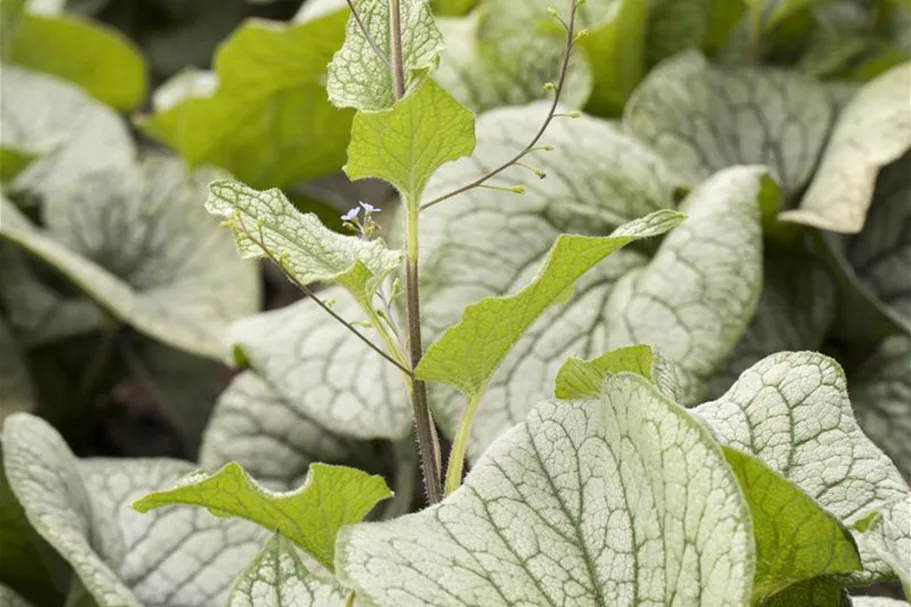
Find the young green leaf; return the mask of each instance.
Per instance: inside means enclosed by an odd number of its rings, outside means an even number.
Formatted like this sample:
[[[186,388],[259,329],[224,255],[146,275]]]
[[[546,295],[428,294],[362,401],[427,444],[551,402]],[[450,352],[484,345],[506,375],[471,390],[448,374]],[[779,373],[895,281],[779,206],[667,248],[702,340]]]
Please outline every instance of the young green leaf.
[[[911,407],[907,407],[911,399],[911,374],[907,373],[911,365],[911,337],[898,335],[887,339],[849,379],[850,392],[855,415],[862,429],[892,460],[907,480],[911,478],[911,444],[907,439],[911,434]]]
[[[475,146],[474,116],[431,78],[427,78],[418,88],[388,110],[357,113],[353,122],[345,172],[352,179],[378,177],[395,186],[402,195],[415,204],[431,175],[443,164],[471,154]]]
[[[216,181],[210,184],[206,207],[209,212],[226,218],[225,225],[232,230],[238,251],[243,258],[269,257],[300,284],[305,286],[315,282],[337,282],[350,291],[358,301],[370,306],[370,299],[383,280],[400,266],[401,252],[387,249],[382,240],[367,240],[353,236],[341,235],[326,228],[313,213],[301,214],[278,188],[259,191],[237,182],[227,181]]]
[[[746,371],[728,392],[718,400],[700,405],[695,411],[711,428],[718,440],[738,450],[758,457],[763,464],[794,484],[844,524],[850,526],[898,499],[907,499],[910,490],[890,460],[861,431],[853,417],[843,372],[835,361],[817,353],[776,353],[764,359]],[[864,567],[864,573],[838,576],[846,582],[868,584],[875,580],[888,579],[892,570],[858,540]],[[856,540],[860,531],[851,529]],[[911,526],[910,519],[901,524]]]
[[[331,431],[303,411],[297,401],[282,397],[271,385],[252,371],[244,371],[237,375],[217,400],[200,449],[199,464],[203,469],[216,469],[231,461],[237,461],[256,479],[274,489],[288,490],[305,483],[308,466],[314,462],[340,463],[345,462],[362,463],[364,468],[371,463],[365,453],[365,444],[345,439]]]
[[[531,178],[527,167],[510,167],[490,182],[497,186],[527,185],[522,197],[488,189],[476,189],[462,194],[457,205],[440,204],[421,214],[422,318],[428,342],[459,321],[465,307],[485,298],[509,295],[529,283],[561,232],[603,237],[625,222],[674,206],[675,183],[660,158],[611,123],[584,115],[577,119],[558,119],[552,123],[539,144],[556,148],[552,153],[541,148],[524,161],[547,175],[545,179]],[[604,315],[604,302],[619,277],[646,262],[648,257],[628,247],[611,255],[579,279],[572,298],[564,306],[547,309],[509,353],[492,379],[478,410],[467,452],[473,461],[502,432],[522,420],[534,404],[553,395],[553,379],[560,364],[569,356],[593,357],[605,351],[602,334],[612,319]],[[477,121],[478,146],[470,159],[462,159],[441,168],[428,183],[424,201],[476,179],[514,155],[518,142],[528,141],[540,127],[550,104],[539,102],[521,107],[500,109],[483,114]],[[436,422],[453,435],[457,431],[465,404],[464,395],[444,384],[429,384]]]
[[[605,375],[627,372],[639,375],[656,385],[661,392],[673,401],[679,401],[677,371],[675,365],[647,346],[636,345],[616,349],[594,359],[584,361],[576,357],[572,357],[565,361],[558,371],[555,380],[554,396],[559,399],[593,398],[600,394]]]
[[[29,166],[34,161],[39,157],[39,155],[28,151],[4,147],[0,147],[0,184],[7,184],[11,182]]]
[[[799,582],[768,598],[762,603],[762,607],[848,607],[852,604],[848,600],[843,584],[839,583],[833,576],[822,576],[803,582]]]
[[[133,509],[142,512],[169,505],[186,504],[204,507],[218,517],[239,517],[280,533],[296,544],[329,570],[333,570],[336,535],[343,526],[360,522],[377,503],[392,496],[383,478],[352,468],[316,463],[311,464],[306,482],[294,491],[279,493],[273,492],[256,483],[238,464],[231,462],[213,475],[197,472],[186,477],[171,489],[148,494],[132,503]]]
[[[796,583],[823,575],[861,571],[862,565],[855,542],[847,528],[834,516],[825,511],[812,499],[793,484],[765,466],[758,458],[725,446],[724,455],[738,479],[745,498],[750,507],[753,532],[756,543],[756,569],[752,593],[753,604],[757,604],[775,593]]]
[[[376,111],[390,108],[397,101],[390,66],[391,59],[390,29],[390,6],[397,6],[400,12],[402,57],[406,93],[421,83],[426,74],[437,66],[443,45],[442,38],[426,0],[397,0],[393,2],[377,0],[353,0],[354,5],[364,30],[353,15],[348,20],[345,42],[329,64],[327,86],[329,100],[338,107],[349,107],[364,111]]]
[[[314,574],[301,560],[293,543],[276,533],[269,541],[245,571],[241,573],[231,592],[225,607],[348,607],[346,593],[331,576]]]
[[[72,572],[99,607],[141,607],[145,605],[179,605],[187,607],[208,607],[223,603],[234,578],[258,551],[268,534],[254,525],[242,520],[225,521],[186,509],[169,509],[147,516],[131,511],[125,506],[142,495],[170,485],[174,479],[193,470],[190,463],[166,459],[76,459],[60,435],[43,420],[21,412],[6,419],[3,430],[3,463],[9,484],[33,529],[72,567]]]
[[[601,392],[604,376],[624,372],[634,373],[652,382],[652,369],[654,358],[652,350],[647,346],[638,345],[614,350],[594,359],[586,361],[573,357],[564,362],[558,371],[555,380],[554,397],[565,400],[597,397]]]
[[[435,507],[393,521],[348,527],[341,532],[336,560],[339,580],[379,607],[484,605],[490,607],[520,605],[634,606],[671,604],[713,606],[749,604],[755,562],[748,511],[735,478],[708,431],[641,377],[624,374],[608,378],[598,399],[543,402],[533,409],[527,420],[500,437],[468,475],[464,486]]]
[[[630,100],[623,117],[624,124],[633,134],[654,147],[690,185],[695,185],[717,171],[734,165],[757,164],[766,165],[786,197],[801,189],[810,178],[830,127],[833,111],[824,86],[797,73],[771,68],[711,66],[705,58],[694,52],[688,52],[665,62],[651,72]]]
[[[872,202],[878,173],[882,167],[898,159],[911,147],[911,115],[908,111],[907,91],[911,88],[911,64],[906,63],[892,69],[865,86],[853,99],[840,116],[830,139],[816,175],[798,209],[782,213],[782,219],[843,233],[858,233],[863,229],[869,207]]]
[[[581,40],[580,48],[589,59],[592,67],[594,87],[585,108],[587,112],[605,116],[620,116],[628,99],[645,74],[645,46],[650,3],[640,0],[618,0],[610,3],[596,3],[603,6],[600,18],[592,18],[593,23],[586,26],[590,32]],[[580,8],[588,11],[590,2]]]
[[[128,171],[106,171],[82,176],[78,184],[71,184],[66,194],[47,199],[43,207],[46,228],[37,228],[11,204],[4,202],[0,237],[11,241],[52,266],[115,318],[170,346],[208,358],[222,358],[221,334],[231,320],[253,312],[259,304],[259,289],[255,266],[232,255],[231,239],[210,220],[199,203],[212,172],[198,172],[191,177],[178,159],[151,155]]]
[[[7,58],[11,63],[33,70],[50,74],[77,84],[98,100],[121,111],[132,110],[144,99],[148,78],[145,60],[128,38],[117,30],[102,24],[68,14],[48,16],[25,12],[19,18],[11,38],[7,42]]]
[[[292,25],[251,19],[239,27],[219,48],[214,58],[214,73],[207,76],[201,91],[193,84],[194,75],[179,74],[156,93],[153,114],[139,118],[138,125],[143,132],[175,149],[192,168],[206,163],[222,167],[244,182],[260,188],[278,187],[331,173],[343,165],[353,112],[339,110],[328,102],[324,83],[326,67],[332,55],[342,45],[346,11],[334,9],[310,21]],[[176,98],[174,94],[179,87],[186,90]]]
[[[762,167],[735,167],[721,171],[695,189],[679,208],[690,216],[687,222],[668,236],[649,265],[626,274],[618,283],[606,303],[606,317],[612,320],[606,327],[606,345],[610,348],[633,344],[649,344],[679,366],[685,405],[696,401],[705,383],[735,346],[749,323],[758,301],[762,277],[762,249],[760,209],[776,198],[778,189]]]
[[[449,329],[428,348],[414,372],[420,379],[445,383],[456,387],[464,393],[470,402],[480,398],[497,368],[523,334],[545,310],[564,294],[583,274],[612,253],[634,241],[660,235],[677,226],[685,219],[685,215],[665,209],[621,226],[608,237],[590,237],[564,234],[557,239],[536,277],[522,290],[511,296],[487,299],[466,308],[461,321]]]

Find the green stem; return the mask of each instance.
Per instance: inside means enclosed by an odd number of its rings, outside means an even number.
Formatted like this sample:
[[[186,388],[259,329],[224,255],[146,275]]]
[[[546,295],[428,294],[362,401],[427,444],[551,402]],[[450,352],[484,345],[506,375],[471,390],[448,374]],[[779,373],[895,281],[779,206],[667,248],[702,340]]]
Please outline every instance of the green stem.
[[[458,433],[453,442],[447,467],[445,487],[445,495],[449,495],[461,485],[464,462],[467,445],[473,420],[480,403],[481,398],[480,394],[470,399],[461,419]]]
[[[423,354],[420,314],[419,279],[418,266],[418,222],[419,208],[416,200],[405,199],[406,215],[406,270],[405,291],[408,334],[408,347],[412,372],[417,368]],[[429,503],[433,504],[442,500],[441,467],[439,452],[439,442],[428,404],[425,383],[411,376],[410,395],[414,411],[415,424],[424,478],[425,489]]]

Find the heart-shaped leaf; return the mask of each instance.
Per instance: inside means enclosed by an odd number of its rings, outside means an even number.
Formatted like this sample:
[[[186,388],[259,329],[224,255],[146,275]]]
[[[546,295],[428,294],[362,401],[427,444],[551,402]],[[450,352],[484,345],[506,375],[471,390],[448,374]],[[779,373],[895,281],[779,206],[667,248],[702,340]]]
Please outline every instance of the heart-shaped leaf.
[[[68,196],[49,198],[44,207],[47,229],[37,228],[12,205],[4,202],[1,235],[56,269],[114,317],[171,346],[206,357],[219,358],[221,353],[221,333],[230,320],[257,310],[259,297],[256,267],[234,256],[229,238],[206,215],[200,204],[210,174],[188,175],[179,160],[151,155],[134,171],[119,173],[103,172],[83,177],[78,186],[71,186]]]
[[[765,358],[745,372],[723,397],[695,408],[695,414],[704,419],[719,440],[734,448],[757,457],[768,467],[801,489],[822,507],[850,527],[897,499],[907,499],[910,490],[893,464],[863,433],[854,419],[842,369],[831,359],[816,353],[780,353]],[[865,572],[843,578],[866,583],[878,579],[888,579],[892,570],[859,542]],[[911,526],[910,519],[902,524]]]
[[[665,62],[651,72],[630,100],[623,117],[624,124],[633,134],[654,147],[689,184],[695,185],[716,171],[735,165],[760,164],[767,166],[787,197],[800,190],[810,179],[833,119],[833,110],[824,86],[797,73],[771,68],[711,66],[699,53],[687,52]]]
[[[594,399],[543,403],[533,409],[527,420],[500,437],[469,474],[464,485],[439,505],[393,521],[348,527],[341,532],[336,562],[340,581],[377,606],[442,605],[630,605],[653,604],[747,605],[755,566],[749,514],[735,479],[718,447],[704,428],[640,377],[626,374],[609,378],[600,397]],[[389,574],[376,575],[378,564]]]
[[[125,507],[133,499],[172,484],[175,479],[193,469],[190,463],[164,459],[117,460],[107,459],[77,460],[59,435],[42,420],[22,413],[8,417],[3,428],[3,455],[6,477],[33,528],[69,565],[99,607],[141,607],[145,605],[208,607],[223,602],[236,575],[248,564],[269,534],[245,521],[223,521],[204,512],[187,509],[166,509],[152,515],[141,515]]]

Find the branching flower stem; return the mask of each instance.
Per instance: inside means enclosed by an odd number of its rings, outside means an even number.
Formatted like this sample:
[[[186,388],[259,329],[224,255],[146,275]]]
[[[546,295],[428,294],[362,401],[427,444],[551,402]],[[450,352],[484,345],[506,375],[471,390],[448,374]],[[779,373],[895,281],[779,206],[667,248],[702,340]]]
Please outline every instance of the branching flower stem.
[[[580,3],[579,0],[570,0],[570,14],[566,29],[567,34],[557,82],[554,88],[554,99],[540,128],[527,146],[506,162],[474,181],[427,202],[421,205],[420,210],[425,210],[444,201],[483,185],[487,181],[520,161],[528,154],[535,150],[538,143],[546,131],[555,116],[567,74],[568,66],[575,40],[575,19],[577,10]]]

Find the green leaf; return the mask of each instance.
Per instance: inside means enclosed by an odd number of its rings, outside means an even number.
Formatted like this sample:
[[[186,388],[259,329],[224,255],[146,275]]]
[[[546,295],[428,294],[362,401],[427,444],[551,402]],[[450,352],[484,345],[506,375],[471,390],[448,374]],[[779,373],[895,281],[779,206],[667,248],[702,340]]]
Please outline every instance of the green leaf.
[[[268,384],[278,402],[269,406],[271,421],[263,423],[271,440],[282,442],[287,433],[300,424],[301,439],[318,432],[363,439],[383,438],[395,441],[405,439],[411,429],[413,412],[403,388],[401,373],[310,300],[304,300],[287,307],[246,318],[231,326],[225,340],[235,353],[235,362],[251,368]],[[341,288],[333,288],[319,293],[324,300],[335,300],[333,310],[349,322],[364,321],[364,311],[351,295]],[[366,336],[378,341],[372,330],[362,329]],[[315,424],[318,430],[307,430],[307,423]],[[241,446],[231,446],[230,453],[234,453]]]
[[[3,590],[6,586],[39,605],[61,604],[65,593],[69,574],[69,567],[60,557],[33,529],[6,478],[2,468],[3,458],[0,453],[0,553],[16,557],[0,559],[0,605],[6,607],[11,604],[4,601]],[[6,396],[0,394],[0,407],[4,407]]]
[[[821,509],[817,503],[794,485],[764,465],[759,459],[731,448],[724,448],[725,458],[737,477],[751,511],[757,558],[752,598],[754,604],[793,584],[822,575],[860,571],[862,564],[855,543],[848,529],[835,517]]]
[[[830,127],[833,111],[824,86],[797,73],[771,68],[739,67],[713,67],[698,53],[688,52],[667,61],[651,72],[631,99],[624,115],[624,124],[633,134],[654,147],[690,185],[695,185],[718,170],[735,165],[761,164],[768,166],[771,175],[780,185],[786,198],[801,189],[810,178]]]
[[[588,57],[592,67],[594,87],[585,107],[586,111],[597,115],[620,116],[627,100],[645,74],[645,48],[649,6],[647,0],[617,0],[611,4],[601,21],[590,27],[589,32],[581,41],[580,47]],[[586,3],[581,9],[588,8]]]
[[[847,596],[843,589],[843,585],[838,583],[833,577],[824,576],[795,584],[767,599],[761,606],[766,607],[851,607],[852,603],[848,601]]]
[[[184,607],[208,607],[223,603],[237,574],[247,565],[269,534],[243,520],[226,521],[187,509],[169,509],[147,516],[129,510],[128,503],[144,494],[164,488],[194,468],[190,463],[164,459],[76,459],[60,436],[46,422],[21,412],[6,419],[3,431],[3,456],[6,476],[32,527],[69,565],[99,607],[141,607],[145,605],[180,605]]]
[[[340,168],[344,160],[353,112],[336,110],[328,101],[324,84],[326,67],[332,55],[342,44],[346,11],[332,11],[313,20],[298,24],[281,24],[258,20],[247,21],[221,45],[214,59],[214,76],[178,75],[156,99],[154,113],[138,120],[139,128],[149,136],[174,148],[191,167],[207,163],[225,168],[240,180],[259,188],[283,186],[302,180],[328,174]]]
[[[706,397],[719,398],[737,379],[741,373],[766,356],[782,351],[818,350],[823,344],[835,315],[836,300],[833,282],[824,268],[803,250],[772,251],[763,258],[763,285],[756,311],[745,333],[706,385]]]
[[[461,103],[478,113],[502,106],[522,105],[537,100],[550,98],[552,94],[543,84],[557,80],[557,67],[564,51],[564,43],[552,32],[536,26],[541,19],[550,19],[542,5],[526,2],[518,6],[514,3],[486,1],[482,7],[461,19],[438,19],[437,24],[443,34],[446,47],[442,52],[440,66],[433,77]],[[561,98],[561,105],[571,108],[582,108],[592,91],[592,73],[584,54],[571,54]],[[528,11],[527,7],[540,9]]]
[[[468,13],[480,0],[431,0],[431,6],[435,15],[442,16],[459,16]]]
[[[71,186],[67,196],[48,199],[44,206],[46,229],[36,227],[8,202],[3,205],[4,221],[0,228],[0,235],[47,263],[117,319],[166,344],[203,357],[221,358],[221,334],[231,320],[253,312],[259,305],[257,267],[234,256],[229,236],[218,229],[199,204],[212,173],[187,174],[179,160],[161,156],[151,156],[130,172],[105,171],[83,177],[79,184]]]
[[[628,273],[621,278],[606,303],[605,316],[611,320],[606,329],[606,345],[610,348],[633,344],[648,344],[664,354],[681,369],[683,405],[695,402],[706,383],[740,340],[756,308],[762,282],[762,250],[760,212],[777,194],[777,189],[762,167],[735,167],[718,173],[695,189],[679,208],[690,216],[686,223],[667,237],[648,266]]]
[[[353,468],[316,463],[311,464],[306,482],[294,491],[281,493],[272,492],[258,484],[238,464],[231,462],[213,475],[197,472],[181,480],[175,488],[147,495],[131,503],[134,509],[142,513],[163,506],[179,504],[195,505],[207,508],[218,517],[236,516],[256,523],[264,528],[277,531],[299,546],[329,570],[333,570],[336,535],[343,526],[360,522],[377,503],[393,496],[383,478]]]
[[[604,376],[626,372],[637,374],[656,385],[661,392],[673,401],[679,401],[679,390],[676,366],[661,355],[647,346],[635,345],[613,350],[597,358],[585,361],[573,356],[566,360],[558,370],[555,380],[554,396],[559,399],[572,399],[594,397],[600,394]]]
[[[396,100],[391,72],[387,61],[391,61],[390,38],[390,3],[377,0],[354,0],[354,5],[373,44],[365,38],[357,21],[353,16],[349,17],[344,44],[329,64],[327,86],[329,100],[338,107],[351,107],[359,110],[376,111],[390,108]],[[434,69],[438,64],[443,41],[426,0],[397,0],[400,12],[402,57],[406,93],[421,83],[426,73]],[[383,52],[385,60],[377,56],[373,45]]]
[[[136,152],[131,136],[123,122],[115,112],[90,97],[77,87],[54,77],[30,71],[4,62],[0,68],[3,73],[3,96],[0,117],[0,147],[20,155],[37,157],[11,184],[11,190],[27,190],[48,199],[58,196],[67,196],[71,188],[90,173],[105,170],[124,170],[135,162]]]
[[[279,534],[275,534],[238,579],[227,602],[226,607],[331,607],[346,607],[347,603],[346,593],[331,576],[320,576],[311,572],[298,555],[293,544]]]
[[[38,155],[23,151],[4,147],[0,149],[0,183],[5,184],[12,181],[34,161],[38,158]]]
[[[827,233],[823,235],[823,254],[838,282],[839,308],[835,329],[840,336],[854,341],[877,342],[885,337],[898,332],[911,334],[911,272],[908,261],[911,250],[911,232],[905,229],[911,216],[911,208],[907,203],[911,187],[911,153],[907,153],[903,157],[880,172],[873,201],[863,232],[852,236],[841,236]]]
[[[459,489],[440,504],[393,521],[345,528],[340,534],[337,561],[339,580],[379,607],[433,605],[615,605],[619,607],[648,604],[746,605],[749,600],[755,563],[748,511],[735,479],[707,430],[643,379],[628,373],[609,377],[599,398],[573,401],[545,401],[533,409],[527,420],[503,435],[484,455]],[[377,574],[379,565],[390,575]]]
[[[352,179],[378,177],[395,186],[405,199],[415,204],[431,175],[443,164],[471,154],[475,146],[474,115],[428,77],[422,84],[390,109],[376,112],[358,112],[353,121],[345,173]]]
[[[715,0],[647,0],[649,9],[647,37],[645,47],[648,68],[654,66],[663,60],[687,49],[702,47],[710,31],[710,21],[712,17]],[[724,0],[726,4],[735,4],[740,0]]]
[[[305,286],[315,282],[337,282],[350,291],[358,301],[369,305],[372,296],[383,280],[401,265],[401,252],[389,250],[381,240],[367,240],[354,236],[341,235],[326,228],[314,214],[301,214],[287,199],[281,191],[275,188],[260,192],[237,182],[215,181],[209,185],[209,195],[206,201],[206,209],[212,214],[226,217],[224,224],[232,230],[239,256],[246,258],[269,257],[298,282]]]
[[[244,371],[237,376],[218,398],[205,433],[198,464],[205,469],[216,469],[231,461],[236,461],[255,478],[272,488],[287,490],[305,483],[308,466],[317,461],[333,463],[351,462],[366,467],[371,463],[363,453],[363,444],[341,438],[301,409],[301,401],[284,398],[266,381],[251,371]]]
[[[872,523],[860,540],[876,555],[889,565],[901,582],[906,596],[911,595],[911,494],[888,503],[882,510],[880,517]]]
[[[849,384],[855,416],[862,429],[892,460],[905,477],[911,480],[911,445],[907,439],[911,432],[911,408],[907,407],[911,399],[911,375],[907,372],[911,365],[911,337],[899,335],[886,340],[868,360],[849,377]]]
[[[22,348],[1,315],[0,318],[0,424],[7,415],[17,411],[30,411],[35,408],[34,389]]]
[[[695,414],[706,422],[718,440],[735,449],[757,457],[769,468],[798,487],[824,509],[849,527],[897,499],[906,499],[909,493],[908,486],[892,463],[863,433],[854,420],[842,370],[834,360],[815,353],[780,353],[767,357],[746,371],[723,397],[695,408]],[[864,566],[864,573],[838,576],[847,583],[866,585],[889,577],[891,570],[857,540]],[[861,532],[851,529],[856,540]]]
[[[148,76],[143,57],[126,36],[108,26],[71,15],[62,14],[49,16],[25,13],[18,20],[14,34],[9,42],[7,58],[10,62],[29,69],[50,74],[77,84],[98,100],[121,111],[131,110],[144,100]]]
[[[621,226],[609,236],[600,238],[565,234],[558,237],[534,279],[519,292],[511,296],[485,299],[466,308],[460,322],[449,329],[428,348],[414,372],[419,379],[445,383],[457,387],[471,403],[480,397],[500,364],[522,336],[541,315],[550,306],[585,273],[612,253],[637,240],[661,235],[679,225],[686,216],[673,211],[663,210]]]
[[[555,152],[536,151],[524,161],[547,174],[547,179],[530,179],[527,169],[513,166],[490,181],[491,185],[506,187],[525,182],[526,194],[519,196],[486,189],[476,189],[421,213],[422,317],[427,344],[461,319],[465,307],[485,298],[509,295],[530,283],[560,233],[603,237],[625,222],[674,205],[675,182],[657,156],[609,122],[582,115],[579,119],[555,119],[539,144],[555,146]],[[550,307],[528,330],[491,379],[473,425],[468,454],[472,461],[503,431],[522,420],[534,404],[553,395],[553,381],[560,364],[572,354],[588,359],[606,352],[602,334],[612,319],[604,315],[604,303],[619,276],[645,263],[645,256],[629,247],[612,255],[578,280],[574,294],[563,307]],[[471,182],[509,159],[539,128],[550,104],[538,102],[525,107],[499,109],[480,116],[476,128],[479,140],[473,156],[445,166],[429,181],[424,201]],[[448,432],[455,434],[466,403],[459,391],[441,384],[429,385],[436,421]]]
[[[911,87],[911,63],[894,68],[862,88],[842,113],[836,125],[816,175],[798,209],[783,213],[781,219],[842,233],[859,233],[863,228],[869,206],[872,202],[878,173],[882,167],[898,159],[911,147],[911,116],[907,110],[907,92]]]

